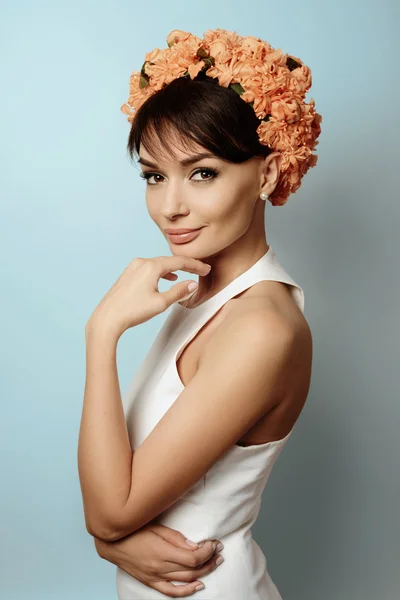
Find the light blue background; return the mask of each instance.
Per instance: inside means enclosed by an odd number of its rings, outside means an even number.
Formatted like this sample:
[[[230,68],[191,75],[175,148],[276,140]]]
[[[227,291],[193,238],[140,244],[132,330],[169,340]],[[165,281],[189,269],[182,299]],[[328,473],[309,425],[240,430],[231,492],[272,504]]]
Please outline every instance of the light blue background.
[[[215,1],[134,3],[125,1],[13,2],[1,2],[0,26],[1,210],[1,441],[2,459],[0,596],[9,600],[109,600],[116,597],[115,566],[100,559],[85,528],[77,468],[77,446],[85,377],[85,324],[94,308],[134,256],[154,256],[170,253],[166,241],[148,216],[144,200],[145,185],[125,153],[129,124],[119,108],[128,98],[130,73],[141,68],[146,51],[165,46],[169,31],[180,28],[200,36],[208,29],[223,28],[266,39],[275,47],[301,58],[312,69],[313,85],[309,93],[323,117],[317,166],[306,174],[301,187],[284,207],[267,206],[267,238],[285,267],[305,291],[305,314],[314,335],[313,377],[309,397],[295,431],[272,474],[254,535],[267,556],[269,572],[286,600],[395,600],[400,596],[399,541],[399,404],[398,381],[399,347],[399,89],[398,2],[389,2],[295,0],[230,2]],[[125,390],[167,314],[163,314],[125,334],[117,347],[121,389]],[[161,290],[173,285],[161,280]]]

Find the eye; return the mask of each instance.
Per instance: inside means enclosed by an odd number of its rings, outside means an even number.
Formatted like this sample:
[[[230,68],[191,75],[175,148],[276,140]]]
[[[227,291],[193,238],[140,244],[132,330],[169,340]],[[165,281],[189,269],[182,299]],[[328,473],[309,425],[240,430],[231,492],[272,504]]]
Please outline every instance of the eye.
[[[206,179],[194,180],[197,181],[209,181],[207,180],[216,178],[219,173],[220,172],[216,169],[206,167],[208,168],[201,168],[197,169],[193,175],[204,173],[205,173],[210,176],[211,174],[211,176]]]
[[[146,182],[150,185],[157,185],[153,183],[149,183],[149,179],[154,176],[155,177],[160,176],[159,174],[155,173],[146,172],[142,172],[138,175],[143,179],[147,181]]]
[[[194,172],[192,177],[197,174],[205,173],[209,176],[205,179],[200,179],[194,180],[195,182],[204,183],[210,180],[214,179],[218,176],[219,172],[217,169],[209,167],[204,167],[198,169]],[[159,182],[151,182],[149,181],[151,177],[164,177],[158,173],[150,172],[142,172],[138,175],[146,181],[148,185],[157,185]]]

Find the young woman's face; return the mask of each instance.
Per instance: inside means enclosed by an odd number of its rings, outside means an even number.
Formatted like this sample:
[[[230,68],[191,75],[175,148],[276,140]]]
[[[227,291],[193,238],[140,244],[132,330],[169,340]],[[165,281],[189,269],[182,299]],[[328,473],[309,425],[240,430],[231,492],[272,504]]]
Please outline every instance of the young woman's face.
[[[146,202],[149,214],[167,240],[172,254],[188,255],[197,258],[213,255],[242,237],[251,227],[257,203],[261,203],[263,213],[265,203],[259,196],[261,191],[271,191],[265,189],[265,164],[266,159],[255,157],[241,164],[230,163],[212,155],[205,157],[196,156],[202,153],[210,154],[205,148],[198,146],[189,152],[174,148],[178,158],[171,160],[159,160],[149,154],[141,144],[138,161],[142,169],[141,176],[146,179]],[[167,233],[165,229],[199,229],[191,239],[178,238]]]

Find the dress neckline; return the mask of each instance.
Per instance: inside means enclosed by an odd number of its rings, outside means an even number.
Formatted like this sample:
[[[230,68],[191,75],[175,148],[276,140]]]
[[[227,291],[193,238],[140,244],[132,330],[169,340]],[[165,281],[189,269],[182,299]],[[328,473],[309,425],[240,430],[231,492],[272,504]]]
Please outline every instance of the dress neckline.
[[[223,288],[218,292],[203,302],[199,304],[194,307],[188,307],[184,306],[178,302],[175,303],[175,306],[180,310],[185,313],[191,313],[216,301],[226,293],[238,280],[243,278],[250,274],[260,263],[272,257],[273,251],[271,245],[269,245],[267,252],[262,256],[246,270],[240,274],[232,280]]]

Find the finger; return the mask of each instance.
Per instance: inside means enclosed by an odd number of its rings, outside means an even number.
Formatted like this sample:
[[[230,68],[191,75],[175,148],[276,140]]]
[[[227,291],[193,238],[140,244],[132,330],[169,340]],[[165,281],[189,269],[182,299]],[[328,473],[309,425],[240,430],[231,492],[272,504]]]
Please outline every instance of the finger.
[[[215,551],[216,543],[212,541],[206,541],[203,547],[192,550],[186,550],[169,545],[168,550],[163,556],[165,561],[169,563],[174,570],[186,570],[192,568],[197,568],[207,561],[214,555]]]
[[[206,263],[192,257],[189,257],[178,255],[163,257],[159,257],[160,265],[160,276],[162,276],[169,272],[180,270],[201,275],[203,276],[209,273],[211,267]]]
[[[179,276],[174,273],[169,273],[167,274],[162,276],[162,278],[171,281],[175,281],[178,277]]]
[[[196,281],[188,281],[180,282],[173,286],[168,290],[163,292],[159,292],[159,294],[163,299],[167,307],[179,301],[187,300],[196,293],[198,285]],[[189,288],[189,284],[195,284],[196,286],[194,290]]]
[[[205,587],[203,583],[199,581],[192,582],[188,584],[178,585],[174,585],[173,583],[165,581],[166,582],[157,582],[153,587],[157,590],[166,595],[170,597],[183,597],[190,596],[196,593],[196,587],[199,586]]]
[[[179,548],[186,550],[193,550],[198,548],[200,546],[195,542],[190,542],[180,531],[165,526],[159,523],[152,523],[147,526],[152,532],[156,534],[164,540],[174,545]],[[204,544],[204,541],[201,543]]]
[[[202,565],[197,568],[185,570],[169,571],[167,573],[163,573],[164,577],[166,577],[170,580],[182,582],[191,582],[195,580],[198,580],[212,572],[217,568],[217,561],[220,557],[223,560],[218,564],[222,564],[224,559],[219,554],[215,554],[207,561]]]
[[[205,542],[203,546],[193,552],[193,555],[196,562],[194,563],[196,567],[198,567],[210,560],[213,556],[214,557],[217,551],[216,548],[218,541],[210,540]]]

